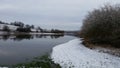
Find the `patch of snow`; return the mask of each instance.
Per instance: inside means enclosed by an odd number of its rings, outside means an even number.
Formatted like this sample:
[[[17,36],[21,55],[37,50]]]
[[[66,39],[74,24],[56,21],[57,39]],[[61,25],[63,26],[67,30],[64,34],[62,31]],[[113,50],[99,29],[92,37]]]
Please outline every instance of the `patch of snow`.
[[[82,44],[81,45],[82,41],[79,39],[75,39],[66,43],[62,44],[59,45],[54,47],[52,52],[51,57],[54,62],[58,64],[61,64],[59,65],[63,68],[120,68],[120,57],[115,57],[117,56],[110,55],[106,53],[102,53],[94,50],[92,50],[86,47]]]
[[[4,26],[8,26],[10,30],[14,31],[19,27],[17,26],[12,25],[0,24],[0,30],[2,30]]]
[[[38,30],[34,29],[31,29],[32,32],[36,32]]]

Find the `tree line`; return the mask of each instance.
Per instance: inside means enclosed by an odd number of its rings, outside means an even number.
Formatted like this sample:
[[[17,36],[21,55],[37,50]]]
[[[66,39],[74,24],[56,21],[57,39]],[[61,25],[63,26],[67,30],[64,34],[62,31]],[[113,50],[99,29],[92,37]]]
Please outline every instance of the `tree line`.
[[[17,21],[9,23],[7,23],[0,21],[0,24],[5,24],[2,29],[2,31],[9,31],[7,32],[11,31],[9,26],[8,25],[16,26],[18,28],[14,31],[19,32],[37,32],[50,33],[64,33],[64,31],[63,30],[53,29],[49,30],[45,29],[42,29],[40,26],[36,27],[33,25],[25,24],[22,22]]]

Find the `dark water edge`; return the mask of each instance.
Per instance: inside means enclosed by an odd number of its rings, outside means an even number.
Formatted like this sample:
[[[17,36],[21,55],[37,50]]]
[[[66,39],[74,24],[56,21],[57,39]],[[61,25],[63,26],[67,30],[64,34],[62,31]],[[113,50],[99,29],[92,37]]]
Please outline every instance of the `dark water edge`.
[[[2,48],[6,48],[7,50],[5,51],[9,51],[10,50],[11,52],[11,46],[12,48],[13,46],[12,50],[13,48],[12,52],[13,51],[15,52],[17,50],[18,50],[18,52],[16,52],[19,56],[20,51],[19,53],[19,49],[18,47],[20,47],[21,50],[22,46],[24,47],[22,48],[27,48],[27,46],[29,50],[29,48],[33,49],[37,49],[33,47],[37,47],[38,50],[37,51],[33,51],[33,54],[32,56],[32,53],[28,53],[28,55],[26,56],[28,56],[26,60],[23,60],[27,53],[26,52],[26,50],[24,50],[22,51],[23,55],[20,55],[24,58],[20,61],[25,61],[23,62],[17,62],[20,60],[17,61],[16,58],[20,58],[19,57],[15,55],[16,56],[12,55],[13,58],[11,58],[11,56],[9,57],[8,55],[6,60],[3,55],[3,57],[1,55],[0,58],[0,67],[18,68],[61,68],[59,64],[55,64],[50,57],[50,53],[52,52],[52,48],[56,45],[63,43],[64,43],[75,38],[76,37],[69,36],[59,35],[40,34],[33,34],[35,35],[26,34],[21,35],[17,34],[19,35],[4,35],[0,36],[0,43],[1,43],[0,46],[0,50]],[[21,42],[22,43],[24,43],[19,46],[16,44]],[[38,43],[37,44],[33,46],[32,42],[34,43]],[[16,61],[17,63],[14,64],[13,62]],[[32,58],[29,58],[29,56],[30,54],[30,57],[33,56]],[[47,50],[45,53],[43,50]],[[9,43],[13,44],[14,45],[10,45]],[[14,60],[12,61],[13,60],[9,60],[10,58]],[[40,44],[40,49],[38,49],[39,47]],[[6,62],[7,62],[9,64],[6,64]],[[3,58],[4,60],[3,60],[1,59]],[[5,45],[1,45],[2,44],[3,44]],[[32,46],[33,48],[30,47]],[[14,48],[18,48],[18,49],[17,49]],[[7,58],[8,60],[8,62],[7,61]],[[3,63],[1,62],[4,61]],[[42,51],[41,50],[42,49],[43,49]],[[30,52],[32,52],[31,50]],[[23,53],[24,51],[25,53]],[[40,51],[40,55],[39,54]],[[29,43],[26,43],[27,42]],[[37,54],[34,54],[35,53]],[[41,53],[42,52],[42,54]]]

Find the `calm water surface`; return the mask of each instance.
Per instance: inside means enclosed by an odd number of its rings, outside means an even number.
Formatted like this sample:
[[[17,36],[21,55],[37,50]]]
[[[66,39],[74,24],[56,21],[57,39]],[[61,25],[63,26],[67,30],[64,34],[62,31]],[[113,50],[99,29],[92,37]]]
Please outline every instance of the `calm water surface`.
[[[32,59],[36,57],[45,55],[46,54],[50,54],[52,50],[53,47],[59,44],[65,43],[66,42],[75,38],[76,37],[70,36],[65,36],[49,35],[15,35],[17,36],[11,35],[13,36],[7,35],[3,35],[5,36],[0,36],[0,65],[12,65],[22,63],[28,62],[32,60]]]

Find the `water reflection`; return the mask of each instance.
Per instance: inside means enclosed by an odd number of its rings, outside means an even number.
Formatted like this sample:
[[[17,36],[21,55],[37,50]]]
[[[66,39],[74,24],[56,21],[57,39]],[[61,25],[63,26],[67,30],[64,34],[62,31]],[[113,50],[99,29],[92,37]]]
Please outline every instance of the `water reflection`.
[[[2,35],[0,36],[0,40],[4,40],[5,41],[11,39],[9,40],[20,41],[25,39],[28,40],[36,38],[46,38],[50,37],[52,39],[56,39],[62,37],[64,37],[64,35],[60,35],[50,34],[32,34],[34,35],[30,34],[19,34],[15,35]]]
[[[52,66],[57,66],[50,60],[51,59],[47,57],[49,56],[45,56],[46,53],[50,54],[52,50],[53,47],[60,44],[67,42],[70,40],[74,39],[76,37],[71,36],[61,35],[45,34],[20,34],[22,35],[16,34],[18,35],[0,35],[0,67],[3,66],[7,66],[13,68],[15,68],[10,66],[14,65],[19,68],[19,67],[24,66],[27,68],[34,67],[39,67],[44,68],[44,66],[48,66],[45,68],[49,67],[47,68],[57,68],[59,67],[54,67]],[[37,57],[41,59],[37,59],[34,60],[35,56],[36,57]],[[44,59],[43,59],[42,60],[41,57],[43,58],[44,57]],[[45,60],[48,59],[47,62]],[[15,65],[18,64],[17,66]],[[49,60],[51,61],[48,61]]]

